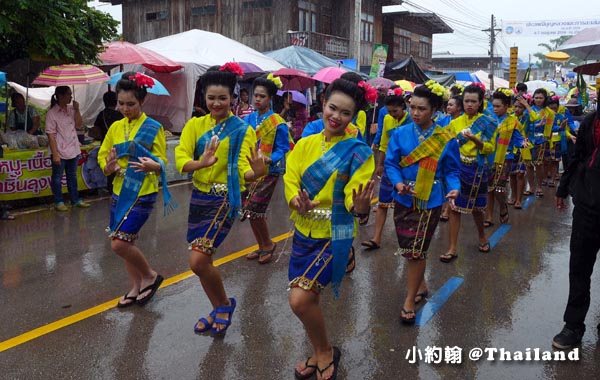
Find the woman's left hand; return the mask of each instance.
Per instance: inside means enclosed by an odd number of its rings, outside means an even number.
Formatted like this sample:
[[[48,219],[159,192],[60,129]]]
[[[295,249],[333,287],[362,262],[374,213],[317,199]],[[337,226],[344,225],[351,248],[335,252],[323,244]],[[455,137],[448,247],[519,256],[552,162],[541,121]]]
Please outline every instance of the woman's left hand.
[[[135,172],[146,172],[144,173],[152,172],[156,172],[160,170],[160,164],[150,158],[146,157],[139,157],[137,162],[130,162],[128,166],[136,168]]]
[[[451,207],[455,207],[455,200],[459,195],[459,191],[457,190],[453,190],[446,194],[446,200],[447,198],[449,202],[451,206]]]
[[[369,212],[371,199],[373,195],[373,191],[375,184],[375,180],[370,180],[364,185],[360,183],[358,190],[353,188],[352,193],[353,207],[355,212],[359,214],[368,214]]]

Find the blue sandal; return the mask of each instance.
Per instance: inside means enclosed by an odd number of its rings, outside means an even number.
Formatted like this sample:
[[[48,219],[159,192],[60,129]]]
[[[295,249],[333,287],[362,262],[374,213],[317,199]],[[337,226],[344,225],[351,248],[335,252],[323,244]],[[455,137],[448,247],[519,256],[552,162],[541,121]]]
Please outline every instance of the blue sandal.
[[[220,306],[216,308],[214,312],[215,314],[213,324],[222,324],[226,326],[219,330],[215,327],[211,327],[211,333],[219,335],[224,334],[231,324],[231,319],[236,306],[236,300],[233,298],[229,298],[230,302],[230,306]],[[219,313],[228,313],[228,319],[222,319],[215,316]]]
[[[207,319],[203,317],[198,320],[194,327],[194,332],[197,333],[203,333],[207,331],[212,329],[212,325],[214,322],[216,314],[214,310],[208,315],[213,319],[213,323],[209,323]],[[201,328],[198,328],[198,324],[199,322],[203,323],[205,327]]]

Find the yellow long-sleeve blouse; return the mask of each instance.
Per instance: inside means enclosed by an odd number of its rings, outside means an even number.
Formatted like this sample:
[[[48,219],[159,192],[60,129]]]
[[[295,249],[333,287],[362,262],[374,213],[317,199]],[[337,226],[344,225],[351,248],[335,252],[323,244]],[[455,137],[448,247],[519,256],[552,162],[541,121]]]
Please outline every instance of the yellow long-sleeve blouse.
[[[309,136],[300,140],[287,158],[286,174],[284,174],[285,196],[288,203],[296,196],[301,188],[301,178],[306,169],[323,156],[323,146],[328,150],[340,141],[354,137],[347,133],[342,136],[333,137],[329,142],[325,142],[325,134],[321,133]],[[291,219],[295,221],[296,229],[304,235],[315,238],[324,238],[331,237],[331,220],[311,221],[297,215],[295,211],[292,211]],[[360,167],[349,180],[344,189],[345,197],[345,205],[348,211],[352,206],[352,189],[358,189],[360,183],[364,185],[370,180],[375,168],[375,163],[372,154]],[[334,185],[337,175],[336,171],[313,200],[321,203],[316,208],[331,210],[332,206]]]
[[[99,150],[97,159],[99,165],[103,171],[106,166],[106,160],[111,149],[118,144],[126,141],[126,132],[128,135],[128,139],[132,140],[147,117],[143,112],[138,119],[130,121],[126,118],[116,121],[111,125]],[[161,159],[167,165],[166,148],[166,140],[164,130],[161,126],[156,136],[151,151],[152,154]],[[138,196],[142,196],[157,192],[159,188],[157,173],[151,172],[146,174]],[[113,181],[113,192],[119,196],[125,177],[116,175]],[[125,156],[118,159],[118,163],[121,169],[127,169],[129,162],[129,157]]]
[[[194,117],[187,122],[180,137],[180,143],[175,149],[175,157],[177,170],[182,174],[184,165],[190,161],[194,160],[194,153],[197,141],[203,135],[215,126],[215,121],[209,114],[201,117]],[[230,139],[228,137],[221,140],[216,152],[217,162],[212,166],[196,170],[193,174],[193,184],[199,191],[208,192],[214,183],[223,184],[227,184],[227,171],[229,144]],[[239,155],[238,168],[240,179],[241,190],[245,190],[244,174],[252,169],[247,158],[251,153],[251,149],[256,146],[256,135],[254,129],[249,125],[247,125],[247,130],[243,140]],[[234,117],[231,112],[228,117]]]
[[[470,127],[477,118],[482,115],[480,113],[470,119],[466,113],[449,122],[449,126],[457,135],[465,129]],[[460,154],[467,157],[473,157],[477,156],[478,151],[477,147],[473,141],[468,141],[460,147]],[[491,138],[489,142],[483,142],[483,148],[478,152],[484,155],[488,155],[495,151],[495,138]],[[476,134],[477,138],[481,140],[482,131]]]
[[[398,127],[404,123],[408,115],[408,112],[404,112],[402,119],[396,119],[389,114],[385,114],[384,120],[380,143],[379,150],[385,153],[387,152],[392,130]]]

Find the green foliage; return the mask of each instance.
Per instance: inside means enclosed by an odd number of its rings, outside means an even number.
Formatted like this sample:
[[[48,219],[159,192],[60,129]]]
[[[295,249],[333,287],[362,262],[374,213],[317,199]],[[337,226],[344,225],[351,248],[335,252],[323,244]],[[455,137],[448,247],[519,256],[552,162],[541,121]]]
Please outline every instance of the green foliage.
[[[5,2],[0,10],[0,66],[16,59],[28,57],[35,60],[49,60],[67,63],[96,63],[97,55],[103,42],[113,39],[117,34],[118,22],[109,15],[89,7],[86,0],[15,0]]]

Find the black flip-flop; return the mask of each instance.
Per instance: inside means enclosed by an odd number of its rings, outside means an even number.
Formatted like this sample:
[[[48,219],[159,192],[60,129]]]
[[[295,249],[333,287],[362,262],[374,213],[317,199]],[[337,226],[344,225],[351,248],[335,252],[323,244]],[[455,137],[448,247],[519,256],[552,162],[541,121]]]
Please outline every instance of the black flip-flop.
[[[339,348],[334,346],[333,349],[333,360],[325,367],[321,369],[322,368],[317,368],[317,370],[321,376],[322,377],[323,377],[323,373],[330,367],[333,365],[334,367],[332,375],[329,378],[329,380],[335,380],[337,377],[339,362],[341,357],[341,353],[339,349]]]
[[[360,244],[365,247],[365,251],[375,250],[381,248],[381,246],[377,243],[371,239],[370,240],[364,241]]]
[[[444,263],[449,263],[458,257],[458,255],[456,254],[451,254],[447,253],[445,254],[440,256],[440,261]]]
[[[132,302],[125,303],[121,303],[121,300],[119,300],[117,304],[117,308],[125,308],[133,305],[137,303],[137,296],[129,296],[129,292],[124,295],[124,301],[131,300]]]
[[[415,304],[418,304],[424,300],[426,300],[426,298],[428,295],[428,289],[425,290],[425,291],[418,293],[415,296]],[[417,301],[416,298],[419,297],[421,298]]]
[[[483,223],[484,228],[488,228],[494,226],[494,222],[493,221],[485,220]]]
[[[480,252],[485,253],[489,253],[491,250],[491,246],[489,242],[484,242],[486,243],[481,244],[480,243],[478,248]]]
[[[351,246],[351,251],[346,268],[346,269],[345,273],[348,274],[353,272],[356,267],[355,251],[353,246],[352,248]]]
[[[309,373],[304,374],[300,373],[297,369],[294,369],[294,373],[295,377],[296,380],[307,380],[312,378],[315,377],[318,367],[316,363],[313,365],[309,364],[311,357],[310,357],[306,360],[304,369],[301,370],[304,371],[308,369],[313,369],[313,371]]]
[[[402,323],[407,324],[414,324],[416,320],[416,314],[414,310],[408,311],[404,309],[402,309],[402,312],[400,316]],[[403,312],[405,316],[406,315],[412,314],[414,316],[410,317],[404,316],[402,314]]]
[[[160,286],[164,279],[161,275],[157,275],[156,279],[155,279],[154,283],[146,287],[140,291],[140,294],[142,294],[149,290],[151,290],[151,292],[143,298],[139,299],[135,299],[138,301],[136,303],[141,306],[145,305],[154,295]]]
[[[445,216],[441,215],[440,217],[440,221],[443,222],[447,222],[449,221],[449,217],[447,216]]]

